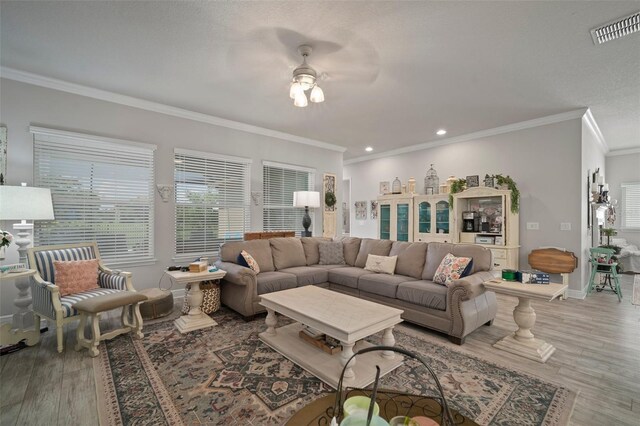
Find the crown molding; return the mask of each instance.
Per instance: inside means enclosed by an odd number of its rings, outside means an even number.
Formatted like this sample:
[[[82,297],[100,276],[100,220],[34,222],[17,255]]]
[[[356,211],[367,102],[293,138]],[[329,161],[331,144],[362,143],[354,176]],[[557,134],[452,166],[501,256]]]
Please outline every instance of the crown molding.
[[[640,147],[632,147],[634,148],[630,148],[618,149],[609,151],[606,155],[607,157],[620,156],[634,154],[640,154]]]
[[[580,118],[588,111],[588,108],[581,108],[572,111],[538,118],[489,129],[479,131],[459,136],[438,140],[431,141],[396,149],[358,157],[346,160],[342,163],[345,165],[381,158],[433,148],[441,146],[449,145],[487,137],[546,125]]]
[[[193,111],[129,96],[90,87],[7,67],[0,67],[0,77],[16,81],[65,92],[131,107],[218,126],[293,142],[339,152],[346,152],[345,147],[317,140],[294,135],[274,130]]]
[[[587,124],[597,141],[604,153],[607,154],[610,150],[607,144],[591,111],[589,107],[582,118]]]

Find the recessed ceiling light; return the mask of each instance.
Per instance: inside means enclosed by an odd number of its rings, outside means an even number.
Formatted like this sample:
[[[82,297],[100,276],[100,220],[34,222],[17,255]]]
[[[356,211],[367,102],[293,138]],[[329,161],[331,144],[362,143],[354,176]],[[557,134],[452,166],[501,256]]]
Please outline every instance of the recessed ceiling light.
[[[365,151],[369,152],[373,151],[373,148],[370,146],[369,146],[365,148]]]
[[[447,134],[446,133],[448,132],[444,129],[440,129],[435,133],[440,136]]]

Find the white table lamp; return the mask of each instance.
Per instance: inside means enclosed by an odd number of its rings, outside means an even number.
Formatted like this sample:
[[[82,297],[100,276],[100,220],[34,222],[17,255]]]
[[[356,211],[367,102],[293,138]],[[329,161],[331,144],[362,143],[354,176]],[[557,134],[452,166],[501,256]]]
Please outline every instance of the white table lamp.
[[[303,237],[310,237],[312,234],[309,228],[311,225],[311,219],[309,215],[309,208],[315,208],[320,207],[320,193],[316,191],[295,191],[293,199],[293,207],[305,207],[305,214],[303,217],[303,221],[302,223],[305,230],[301,233]]]
[[[28,247],[31,243],[29,231],[33,228],[33,224],[28,224],[26,220],[54,220],[54,215],[50,189],[46,188],[29,187],[24,184],[21,186],[0,186],[0,220],[20,220],[21,222],[13,225],[14,229],[18,230],[16,242],[20,256],[20,263],[26,263],[26,254]]]

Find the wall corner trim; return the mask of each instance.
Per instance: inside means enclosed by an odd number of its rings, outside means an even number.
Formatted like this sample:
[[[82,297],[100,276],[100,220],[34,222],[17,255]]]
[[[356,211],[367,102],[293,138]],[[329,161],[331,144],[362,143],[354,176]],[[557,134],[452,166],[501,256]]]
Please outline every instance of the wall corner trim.
[[[275,138],[338,152],[346,152],[345,147],[313,139],[307,138],[249,124],[159,103],[73,83],[41,75],[6,67],[0,67],[0,77],[7,79],[69,93],[118,104],[158,113],[232,129]]]
[[[418,151],[431,148],[464,142],[471,140],[527,129],[551,124],[566,121],[583,117],[589,108],[581,108],[575,110],[511,124],[490,129],[483,130],[445,139],[431,141],[405,147],[363,156],[352,158],[342,162],[346,165],[407,153]]]
[[[598,125],[594,118],[590,108],[585,111],[583,118],[594,135],[601,148],[606,155],[610,150]]]
[[[618,149],[609,151],[606,155],[608,157],[627,155],[634,154],[639,154],[640,152],[640,147],[632,147],[634,148],[630,148]]]

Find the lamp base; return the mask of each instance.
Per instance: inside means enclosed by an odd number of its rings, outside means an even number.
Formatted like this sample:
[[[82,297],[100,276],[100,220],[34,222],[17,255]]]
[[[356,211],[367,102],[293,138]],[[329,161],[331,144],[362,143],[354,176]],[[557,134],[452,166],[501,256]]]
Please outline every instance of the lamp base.
[[[302,238],[303,237],[310,237],[312,236],[312,232],[307,230],[303,231],[301,233]]]
[[[304,231],[301,232],[302,237],[310,237],[312,236],[312,232],[308,230],[311,225],[311,218],[309,214],[309,210],[308,206],[305,206],[305,213],[303,217],[302,226],[303,224]]]

